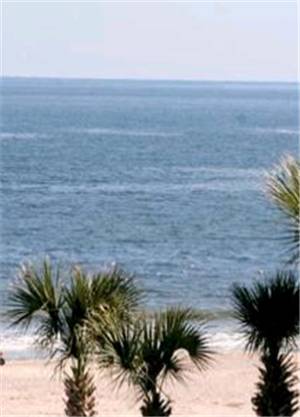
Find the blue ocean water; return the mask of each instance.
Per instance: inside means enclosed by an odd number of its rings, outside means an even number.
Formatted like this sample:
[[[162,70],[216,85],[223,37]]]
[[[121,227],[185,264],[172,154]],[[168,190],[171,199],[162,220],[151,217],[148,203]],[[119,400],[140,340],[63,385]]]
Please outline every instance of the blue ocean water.
[[[230,308],[230,289],[233,282],[249,282],[263,271],[273,271],[284,259],[282,242],[278,238],[282,224],[280,216],[266,197],[264,191],[264,174],[286,153],[297,155],[299,128],[296,84],[272,83],[235,83],[144,81],[117,81],[4,78],[1,82],[2,112],[0,143],[1,155],[1,192],[0,299],[3,312],[9,284],[15,279],[18,264],[29,259],[39,260],[46,254],[67,264],[75,262],[92,269],[116,262],[136,276],[147,293],[147,307],[155,308],[170,304],[185,304],[223,316]]]

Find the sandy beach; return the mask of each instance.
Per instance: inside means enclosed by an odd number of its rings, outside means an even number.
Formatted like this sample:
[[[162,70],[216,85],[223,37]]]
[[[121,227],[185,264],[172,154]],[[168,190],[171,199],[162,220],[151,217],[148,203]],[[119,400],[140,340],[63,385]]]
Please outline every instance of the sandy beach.
[[[219,354],[210,370],[203,373],[192,371],[185,385],[177,384],[168,384],[165,391],[170,395],[173,401],[173,415],[222,416],[253,416],[250,398],[253,393],[257,376],[257,359],[253,356],[251,357],[241,352],[235,351],[229,353]],[[53,376],[53,366],[40,361],[28,361],[9,362],[0,369],[2,390],[0,415],[63,415],[64,411],[63,394],[63,386],[61,378],[57,375]],[[99,416],[139,415],[139,406],[135,401],[133,392],[123,387],[120,391],[116,391],[110,379],[106,376],[97,373],[96,379],[97,387],[97,410]]]

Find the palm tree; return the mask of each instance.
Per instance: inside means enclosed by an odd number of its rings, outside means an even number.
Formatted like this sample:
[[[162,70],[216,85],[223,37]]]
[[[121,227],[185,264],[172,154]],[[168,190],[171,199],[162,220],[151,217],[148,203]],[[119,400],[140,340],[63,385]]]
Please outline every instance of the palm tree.
[[[257,415],[264,416],[291,416],[298,410],[297,403],[298,393],[295,387],[297,380],[295,374],[295,366],[293,362],[292,350],[295,346],[297,337],[299,333],[299,285],[296,274],[290,271],[277,272],[276,276],[263,282],[255,282],[252,288],[236,285],[233,290],[233,302],[235,318],[241,323],[241,330],[247,338],[246,350],[260,352],[261,365],[259,369],[260,375],[256,393],[252,400]]]
[[[299,262],[300,252],[300,163],[291,156],[286,156],[275,169],[268,174],[266,186],[268,195],[278,208],[284,215],[286,219],[286,233],[282,237],[288,242],[291,255],[289,261],[292,263]]]
[[[88,328],[87,324],[90,316],[97,311],[99,320],[103,319],[107,314],[114,315],[120,320],[131,314],[137,306],[140,298],[140,292],[136,287],[132,278],[127,276],[123,271],[116,268],[109,272],[89,275],[78,267],[73,268],[67,282],[62,281],[59,268],[54,269],[49,261],[45,260],[40,268],[29,265],[24,266],[21,270],[20,281],[16,283],[11,292],[8,313],[14,326],[22,325],[25,330],[33,326],[38,346],[46,350],[50,358],[58,357],[58,365],[61,370],[68,361],[70,365],[70,373],[64,372],[64,380],[66,399],[66,406],[65,413],[69,416],[91,416],[95,414],[95,387],[89,366],[93,346],[89,338]]]
[[[107,367],[111,369],[114,381],[120,384],[127,383],[135,388],[138,395],[137,399],[142,401],[141,412],[143,416],[169,416],[172,410],[170,401],[166,396],[163,390],[165,379],[169,377],[181,382],[184,373],[188,370],[187,357],[194,363],[199,370],[205,369],[211,358],[212,353],[209,348],[206,336],[192,321],[195,317],[192,311],[188,309],[182,309],[170,308],[164,312],[156,313],[151,317],[143,316],[130,323],[119,324],[110,320],[104,332],[96,320],[93,325],[96,338],[98,332],[105,337],[101,340],[100,349],[96,354],[100,368]]]

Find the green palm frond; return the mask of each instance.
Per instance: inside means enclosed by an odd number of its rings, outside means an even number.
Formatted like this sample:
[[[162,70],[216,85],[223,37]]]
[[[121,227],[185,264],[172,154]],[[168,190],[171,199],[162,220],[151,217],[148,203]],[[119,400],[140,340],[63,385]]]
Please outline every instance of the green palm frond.
[[[281,237],[288,243],[290,252],[290,261],[291,263],[299,261],[300,249],[300,168],[300,163],[291,156],[286,156],[267,176],[266,186],[268,195],[278,208],[285,216],[286,220],[286,233]]]
[[[49,261],[45,260],[40,269],[28,264],[23,266],[21,270],[20,278],[13,287],[9,297],[8,310],[8,315],[11,321],[11,325],[15,326],[19,325],[27,328],[34,322],[38,324],[35,330],[38,337],[38,342],[43,346],[52,345],[60,332],[62,327],[61,315],[60,314],[63,303],[63,291],[59,276],[60,274],[59,268],[54,272]]]
[[[170,365],[176,365],[175,358],[172,359],[172,351],[180,350],[184,350],[197,367],[201,370],[206,368],[212,359],[212,352],[209,347],[209,343],[204,331],[203,324],[199,319],[195,325],[194,319],[197,318],[194,311],[190,309],[169,308],[166,312],[162,313],[156,320],[158,330],[161,335],[161,350],[165,352],[165,358],[170,360]],[[177,359],[177,366],[174,366],[173,370],[176,374],[180,373],[175,371],[179,364],[179,359]],[[169,369],[166,365],[166,371]]]
[[[233,305],[235,318],[240,322],[242,331],[245,335],[247,339],[247,349],[251,350],[268,349],[279,347],[283,344],[287,346],[294,345],[299,332],[299,284],[297,280],[297,275],[292,271],[278,271],[275,277],[263,282],[259,281],[255,282],[252,288],[249,289],[245,286],[234,286],[233,291]]]
[[[112,310],[122,318],[122,316],[130,312],[131,313],[137,309],[141,302],[143,297],[141,290],[137,287],[133,276],[128,275],[125,271],[117,267],[115,267],[110,271],[103,273],[97,274],[92,277],[91,292],[95,309],[100,306],[104,309],[108,309]]]
[[[141,292],[136,286],[132,277],[129,277],[124,271],[115,268],[111,271],[103,273],[89,275],[82,269],[77,267],[73,269],[70,286],[65,288],[65,304],[63,308],[63,315],[65,327],[62,336],[63,343],[69,349],[66,352],[65,358],[72,356],[82,355],[82,348],[92,349],[90,345],[91,342],[89,328],[89,321],[93,316],[93,321],[105,324],[108,316],[117,320],[124,320],[130,315],[137,306],[140,300]],[[79,343],[78,339],[83,337],[83,331],[87,335],[85,343]]]
[[[116,386],[120,387],[124,384],[138,388],[140,384],[139,380],[141,373],[143,373],[142,367],[143,363],[140,354],[140,342],[141,328],[139,322],[119,322],[108,317],[107,326],[103,332],[103,327],[100,328],[101,336],[101,343],[98,350],[96,352],[98,362],[100,369],[107,368],[111,371],[111,375]]]
[[[85,327],[90,311],[92,303],[90,287],[90,279],[84,271],[79,268],[74,268],[71,275],[69,285],[64,285],[64,303],[61,312],[63,324],[63,328],[61,334],[61,343],[59,351],[63,361],[66,361],[69,357],[79,358],[86,351],[87,343],[84,342]]]
[[[35,326],[36,342],[48,352],[50,359],[55,356],[59,358],[56,368],[62,370],[67,361],[72,362],[71,373],[65,373],[64,381],[66,397],[66,415],[95,415],[95,387],[89,365],[94,348],[94,338],[91,338],[90,322],[94,321],[101,324],[102,332],[109,319],[119,322],[125,319],[128,321],[141,299],[141,292],[136,288],[133,278],[128,276],[124,271],[116,268],[109,272],[91,275],[86,273],[82,268],[76,267],[72,271],[67,282],[61,282],[59,268],[53,269],[49,260],[45,260],[40,268],[29,265],[25,265],[22,269],[19,282],[13,287],[9,297],[9,315],[12,326],[23,326],[26,330],[30,325]]]
[[[62,282],[60,269],[52,267],[50,261],[46,259],[41,266],[24,265],[21,270],[20,278],[10,292],[8,313],[12,326],[22,326],[26,329],[34,323],[38,343],[43,348],[51,347],[56,342],[55,353],[60,355],[63,362],[70,357],[77,357],[83,354],[83,347],[89,352],[90,348],[88,343],[89,335],[86,326],[90,316],[97,314],[98,319],[105,315],[109,314],[116,317],[120,320],[131,314],[137,307],[143,294],[136,286],[133,278],[117,267],[105,273],[89,274],[79,267],[73,268],[68,281]],[[86,336],[86,343],[82,342]]]
[[[161,390],[166,377],[172,377],[181,382],[183,374],[188,370],[186,359],[181,356],[179,351],[184,350],[191,360],[196,364],[199,369],[204,369],[211,359],[212,353],[208,346],[208,342],[202,330],[189,320],[194,318],[193,310],[173,308],[160,313],[155,313],[153,317],[141,316],[133,322],[120,324],[116,323],[110,323],[103,335],[103,342],[97,354],[100,367],[107,367],[111,368],[116,381],[121,385],[126,382],[134,386],[138,393],[138,398],[146,397],[157,389]]]
[[[135,310],[141,298],[141,292],[136,288],[133,278],[128,276],[124,271],[116,268],[109,272],[89,275],[81,267],[74,267],[68,277],[68,281],[61,282],[59,268],[53,269],[50,262],[46,259],[40,268],[29,265],[22,267],[20,280],[12,289],[9,300],[9,315],[13,326],[22,326],[26,329],[33,324],[37,338],[36,341],[42,348],[47,349],[50,359],[55,356],[59,358],[56,369],[62,369],[68,360],[72,363],[70,374],[65,373],[66,415],[87,415],[91,416],[95,414],[95,388],[89,366],[94,347],[94,338],[91,338],[90,322],[94,321],[101,325],[102,332],[110,319],[116,322],[128,321]]]

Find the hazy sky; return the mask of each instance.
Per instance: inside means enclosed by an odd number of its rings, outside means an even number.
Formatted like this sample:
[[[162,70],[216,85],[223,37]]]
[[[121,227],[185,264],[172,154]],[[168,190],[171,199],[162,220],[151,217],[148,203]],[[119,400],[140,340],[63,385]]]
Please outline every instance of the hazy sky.
[[[297,76],[297,3],[286,0],[279,2],[250,1],[228,2],[201,1],[195,2],[160,2],[156,1],[144,2],[110,2],[66,2],[42,1],[34,2],[5,0],[2,7],[2,59],[3,75],[16,76],[86,77],[93,78],[127,78],[225,80],[280,80],[295,81]]]

